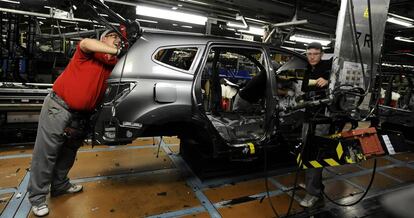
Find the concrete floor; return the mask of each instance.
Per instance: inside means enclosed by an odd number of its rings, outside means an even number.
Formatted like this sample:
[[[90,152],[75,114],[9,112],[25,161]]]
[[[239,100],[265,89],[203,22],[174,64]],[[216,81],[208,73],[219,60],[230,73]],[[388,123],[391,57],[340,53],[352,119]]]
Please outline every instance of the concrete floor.
[[[99,146],[92,148],[86,145],[80,149],[74,166],[70,173],[70,178],[76,183],[81,183],[84,187],[83,193],[49,198],[48,202],[51,210],[49,217],[205,217],[276,217],[266,197],[265,179],[257,175],[248,175],[233,177],[211,179],[202,181],[193,173],[179,155],[179,140],[173,137],[163,138],[162,145],[157,157],[158,138],[144,138],[136,140],[130,145],[117,147]],[[31,148],[12,148],[0,150],[0,217],[34,217],[30,212],[30,206],[26,193],[31,157]],[[325,192],[333,199],[347,204],[362,195],[371,177],[373,161],[369,160],[364,163],[328,168],[324,172]],[[413,186],[414,178],[414,153],[406,153],[377,159],[377,172],[371,189],[365,199],[369,199],[395,190]],[[283,216],[289,207],[290,197],[295,173],[281,174],[277,171],[271,171],[268,182],[271,200],[278,214]],[[305,194],[304,190],[297,189],[291,213],[297,216],[308,217],[311,211],[301,208],[297,201]],[[366,215],[367,209],[352,210],[348,209],[344,216],[356,217]],[[325,211],[333,210],[334,205],[325,199]],[[299,181],[303,181],[303,171],[299,175]]]

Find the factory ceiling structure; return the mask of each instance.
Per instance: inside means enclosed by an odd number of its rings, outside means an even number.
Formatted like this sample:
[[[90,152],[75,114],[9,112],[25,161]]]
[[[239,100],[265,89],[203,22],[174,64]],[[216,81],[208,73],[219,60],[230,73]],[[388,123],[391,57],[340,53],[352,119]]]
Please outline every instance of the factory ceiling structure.
[[[238,1],[228,0],[203,1],[191,0],[180,0],[176,1],[162,0],[149,1],[145,0],[135,1],[106,0],[105,3],[113,10],[129,19],[138,19],[143,27],[181,31],[205,33],[205,26],[197,24],[193,25],[187,21],[173,21],[155,16],[148,16],[148,14],[139,14],[137,7],[150,7],[178,12],[187,13],[209,18],[213,23],[213,34],[235,37],[239,37],[228,23],[243,24],[236,16],[243,16],[248,24],[257,30],[269,24],[277,24],[302,20],[308,20],[306,24],[282,27],[280,31],[285,37],[295,35],[333,41],[335,37],[336,25],[340,2],[336,0],[311,0],[307,1],[269,0],[252,1],[242,0]],[[391,0],[389,7],[389,18],[385,29],[383,62],[396,65],[403,65],[413,62],[413,40],[414,6],[411,0]],[[0,7],[6,9],[13,9],[44,14],[50,14],[50,9],[54,7],[65,9],[70,5],[69,1],[62,1],[58,3],[51,1],[44,1],[38,0],[34,1],[24,0],[18,1],[6,0],[0,2]],[[102,27],[101,25],[84,22],[63,21],[58,23],[53,19],[42,20],[40,17],[42,33],[73,33]],[[89,11],[80,9],[74,10],[74,17],[87,20],[91,19]],[[293,47],[304,48],[302,42],[297,45],[293,44]],[[288,41],[284,43],[288,46],[292,46]],[[58,26],[62,28],[58,31]]]

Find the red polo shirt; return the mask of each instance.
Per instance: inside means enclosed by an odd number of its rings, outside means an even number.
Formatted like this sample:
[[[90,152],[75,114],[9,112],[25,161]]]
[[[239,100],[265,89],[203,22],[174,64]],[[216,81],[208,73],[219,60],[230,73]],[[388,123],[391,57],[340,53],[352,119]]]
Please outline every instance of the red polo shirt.
[[[58,77],[53,86],[54,92],[66,102],[71,109],[79,111],[92,111],[96,106],[103,96],[104,93],[107,86],[106,82],[113,68],[117,61],[117,57],[111,57],[110,55],[101,53],[86,53],[81,50],[79,44],[78,45],[73,57],[66,68],[60,76]]]

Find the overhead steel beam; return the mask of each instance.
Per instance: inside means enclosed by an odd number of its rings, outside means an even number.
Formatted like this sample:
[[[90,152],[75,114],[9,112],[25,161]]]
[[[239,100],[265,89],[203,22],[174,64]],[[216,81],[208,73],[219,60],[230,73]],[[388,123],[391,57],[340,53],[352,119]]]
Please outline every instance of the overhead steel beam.
[[[239,11],[239,10],[231,8],[226,8],[227,10],[232,12],[223,11],[223,7],[221,6],[219,11],[216,10],[218,9],[208,8],[184,2],[179,2],[179,4],[186,6],[190,13],[191,12],[205,12],[209,13],[208,18],[212,20],[221,21],[225,22],[231,20],[235,20],[235,15],[240,12]],[[171,5],[175,5],[170,2],[171,1],[165,0],[161,0],[153,1],[143,0],[139,2],[142,3],[158,6],[164,6],[164,8],[166,4]],[[112,0],[105,0],[105,2],[107,2],[117,4],[126,5],[134,7],[135,7],[140,4],[126,1]],[[265,25],[265,24],[269,24],[269,22],[262,20],[246,17],[244,18],[254,23],[259,23]],[[205,3],[206,5],[214,7],[218,7],[219,6],[214,6],[210,4]],[[211,15],[215,15],[219,17],[211,17]],[[224,20],[227,19],[229,20]]]
[[[258,1],[242,0],[238,0],[237,5],[242,8],[251,9],[258,9],[268,13],[273,10],[273,14],[281,15],[286,17],[290,17],[294,14],[295,8],[284,4],[274,3],[275,2]],[[335,29],[336,25],[336,19],[301,10],[299,10],[297,15],[297,19],[307,19],[311,23],[317,24]]]
[[[239,10],[234,8],[224,7],[223,5],[219,6],[218,5],[199,1],[184,1],[172,2],[169,0],[154,0],[156,1],[148,0],[141,0],[140,3],[143,3],[162,6],[169,5],[175,5],[180,4],[187,8],[194,9],[198,11],[207,11],[211,13],[215,13],[224,14],[231,16],[237,14],[235,13],[239,13]],[[134,2],[127,1],[113,0],[104,0],[104,2],[107,2],[119,4],[134,6],[138,5],[138,3]]]
[[[276,28],[289,26],[293,26],[306,24],[309,22],[306,20],[298,20],[300,21],[295,20],[293,21],[287,22],[274,24],[270,26],[273,28],[269,34],[267,34],[263,41],[263,42],[268,43],[274,33],[275,31],[276,33]]]
[[[61,38],[64,36],[65,38],[80,37],[84,36],[88,36],[92,34],[98,34],[96,33],[106,30],[104,29],[94,29],[96,30],[91,30],[75,32],[71,32],[59,34],[39,34],[38,37],[41,38]]]
[[[286,26],[301,25],[306,24],[309,22],[306,19],[305,20],[301,20],[286,22],[274,24],[271,26],[276,27],[282,27]]]
[[[51,18],[61,20],[77,21],[82,22],[94,23],[98,23],[98,22],[86,19],[76,18],[71,19],[61,18],[56,18],[52,16],[49,14],[40,13],[27,11],[13,9],[5,8],[0,8],[0,12],[5,12],[14,14],[18,14],[32,16],[40,17]]]
[[[217,1],[206,0],[208,1],[202,1],[203,5],[197,3],[197,1],[180,1],[175,4],[181,4],[195,11],[198,11],[212,13],[230,19],[234,19],[236,13],[240,13],[244,15],[240,10],[229,6],[228,2],[224,1],[218,1],[222,4],[217,4]],[[275,14],[279,16],[281,15],[285,17],[290,18],[294,12],[295,8],[291,6],[285,4],[272,2],[256,1],[244,0],[237,0],[237,6],[246,9],[259,9],[263,11],[268,15]],[[328,29],[331,33],[335,31],[336,23],[336,19],[331,17],[324,16],[315,14],[315,13],[308,12],[301,10],[303,11],[299,11],[298,18],[304,18],[308,19],[309,23],[323,27],[323,31]],[[171,1],[165,0],[159,0],[151,1],[147,0],[143,0],[139,3],[144,3],[161,6],[170,5],[174,5]],[[118,4],[133,6],[137,6],[139,4],[135,2],[126,1],[114,0],[104,0],[107,2]],[[274,23],[274,21],[267,21],[253,18],[245,16],[246,20],[259,23],[265,24]]]

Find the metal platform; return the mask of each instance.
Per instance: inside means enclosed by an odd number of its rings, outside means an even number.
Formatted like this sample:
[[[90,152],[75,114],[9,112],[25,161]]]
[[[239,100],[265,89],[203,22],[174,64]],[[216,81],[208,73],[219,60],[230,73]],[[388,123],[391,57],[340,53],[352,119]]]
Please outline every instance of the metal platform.
[[[175,138],[163,138],[158,158],[157,153],[158,138],[142,138],[129,145],[116,147],[100,146],[95,147],[85,146],[80,149],[74,167],[69,174],[74,182],[84,184],[84,192],[76,195],[66,195],[48,199],[51,210],[49,217],[118,217],[275,217],[266,197],[266,190],[261,172],[240,175],[226,176],[202,180],[194,174],[178,153],[179,149],[179,140]],[[378,159],[377,170],[372,188],[364,200],[356,206],[344,208],[339,207],[327,201],[319,207],[312,209],[305,209],[299,206],[298,201],[306,193],[301,189],[297,190],[291,213],[293,217],[308,217],[312,215],[316,217],[379,217],[384,213],[379,200],[386,194],[414,186],[414,154],[406,153]],[[26,190],[30,172],[26,171],[30,166],[31,148],[9,148],[0,152],[0,207],[1,217],[35,217],[31,214]],[[362,194],[369,181],[372,170],[372,160],[363,163],[336,167],[328,167],[324,172],[324,182],[327,194],[332,198],[343,203],[352,202]],[[271,199],[279,215],[284,215],[288,208],[295,174],[278,169],[270,169],[269,186]],[[299,181],[303,179],[303,171],[299,175]]]

